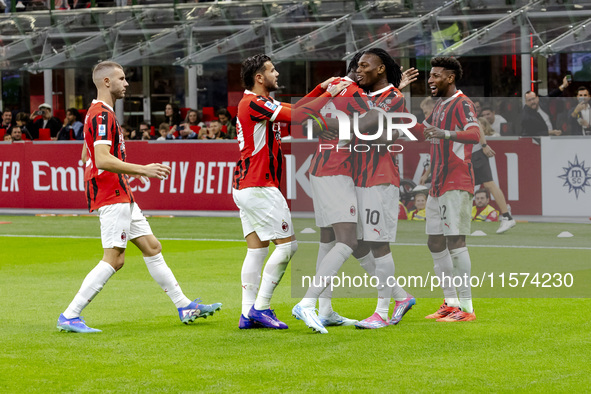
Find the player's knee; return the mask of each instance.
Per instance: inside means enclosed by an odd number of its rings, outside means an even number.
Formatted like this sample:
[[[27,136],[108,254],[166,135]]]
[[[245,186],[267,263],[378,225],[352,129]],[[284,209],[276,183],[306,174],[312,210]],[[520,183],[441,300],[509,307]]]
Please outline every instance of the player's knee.
[[[144,256],[152,257],[162,252],[162,246],[160,242],[155,238],[151,239],[150,239],[148,243],[144,245],[141,249]]]
[[[458,237],[448,237],[447,242],[447,246],[450,251],[456,249],[462,248],[466,246],[465,239],[465,238],[461,236],[456,236]]]
[[[153,241],[155,242],[151,242],[150,246],[151,250],[153,253],[152,255],[157,255],[155,254],[161,253],[162,249],[162,244],[157,240]]]
[[[352,237],[348,239],[346,239],[343,243],[345,244],[354,251],[358,248],[358,242],[356,238],[357,237]]]
[[[120,257],[116,259],[113,263],[110,263],[115,270],[116,271],[118,271],[123,267],[124,263],[124,256],[120,256]]]
[[[429,249],[432,253],[436,253],[441,252],[446,248],[445,238],[442,237],[442,239],[437,238],[429,237],[427,244]]]

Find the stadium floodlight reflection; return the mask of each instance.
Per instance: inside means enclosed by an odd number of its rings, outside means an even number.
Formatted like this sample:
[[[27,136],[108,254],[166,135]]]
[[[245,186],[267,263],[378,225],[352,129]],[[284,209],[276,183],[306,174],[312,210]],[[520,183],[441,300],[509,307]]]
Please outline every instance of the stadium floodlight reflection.
[[[544,0],[536,0],[511,13],[500,19],[478,30],[462,40],[438,53],[438,55],[445,56],[461,56],[481,47],[487,43],[518,27],[526,24],[527,12],[533,9],[544,2]]]
[[[173,63],[175,65],[186,67],[199,63],[204,63],[212,59],[223,55],[233,50],[242,48],[246,44],[262,37],[266,37],[266,47],[270,53],[271,48],[269,33],[272,22],[284,17],[304,7],[302,3],[287,8],[274,15],[272,15],[262,20],[255,20],[251,22],[251,26],[235,33],[223,39],[217,41],[204,48],[197,51]]]
[[[588,52],[591,47],[590,41],[588,39],[591,35],[591,17],[573,27],[568,31],[532,51],[532,55],[539,55],[547,57],[551,55],[565,51],[572,52],[577,51]]]
[[[359,51],[364,51],[371,48],[380,48],[389,52],[393,49],[398,47],[407,42],[414,39],[418,34],[422,34],[424,30],[424,24],[428,23],[432,24],[436,17],[441,13],[461,4],[462,4],[462,0],[452,0],[430,12],[416,19],[400,28],[388,33],[379,39],[364,47]],[[356,53],[350,53],[342,59],[349,61]]]
[[[341,35],[352,35],[351,26],[351,19],[357,16],[363,15],[369,10],[377,6],[372,3],[360,8],[359,11],[353,14],[348,14],[329,23],[301,37],[295,37],[293,41],[273,51],[272,55],[274,60],[278,62],[290,59],[305,57],[309,50],[317,47],[321,44],[331,40]],[[347,37],[347,43],[352,42],[352,37]]]
[[[134,17],[117,24],[111,28],[100,32],[96,32],[94,36],[83,39],[77,43],[65,46],[61,51],[44,56],[40,60],[25,67],[28,71],[34,72],[40,70],[57,68],[68,62],[79,60],[87,54],[96,54],[98,50],[105,47],[112,52],[117,33],[121,27],[134,21]]]

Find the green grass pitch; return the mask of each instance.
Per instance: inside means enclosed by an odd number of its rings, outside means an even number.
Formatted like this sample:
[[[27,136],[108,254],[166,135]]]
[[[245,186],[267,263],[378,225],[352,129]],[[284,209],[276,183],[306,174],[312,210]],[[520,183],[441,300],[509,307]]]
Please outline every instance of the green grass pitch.
[[[301,245],[271,303],[277,314],[291,328],[282,331],[262,330],[240,331],[237,327],[241,304],[240,271],[245,249],[238,218],[149,218],[154,232],[163,244],[163,253],[187,296],[225,304],[219,313],[190,325],[181,324],[173,304],[151,278],[137,249],[130,243],[125,264],[83,313],[90,326],[102,329],[103,333],[87,335],[58,332],[55,326],[58,315],[67,307],[86,274],[102,257],[97,217],[56,217],[0,216],[0,235],[0,307],[2,323],[0,330],[0,392],[290,392],[405,392],[498,391],[577,392],[590,390],[589,357],[591,353],[591,242],[590,225],[521,223],[505,235],[495,235],[496,223],[475,224],[472,230],[484,230],[488,237],[467,237],[475,275],[485,272],[572,272],[575,283],[571,288],[536,289],[528,286],[505,290],[488,286],[474,290],[477,321],[466,323],[437,323],[423,318],[437,309],[442,300],[439,289],[420,298],[398,326],[375,330],[359,330],[349,327],[328,328],[329,335],[314,334],[291,316],[291,308],[299,301],[298,286],[292,282],[292,274],[315,264],[318,234],[299,234],[304,227],[314,227],[312,219],[293,220]],[[397,244],[391,246],[397,266],[396,275],[424,274],[432,270],[432,261],[425,245],[424,223],[400,222]],[[373,313],[376,298],[341,298],[333,300],[334,309],[345,316],[362,319]],[[556,238],[561,231],[571,231],[573,238]],[[349,260],[346,268],[356,273],[355,260]]]

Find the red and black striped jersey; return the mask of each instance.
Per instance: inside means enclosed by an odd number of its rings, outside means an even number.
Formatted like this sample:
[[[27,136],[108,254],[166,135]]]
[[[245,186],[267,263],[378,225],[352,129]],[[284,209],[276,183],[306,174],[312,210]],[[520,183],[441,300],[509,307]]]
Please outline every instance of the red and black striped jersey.
[[[258,96],[247,89],[238,106],[237,122],[236,127],[241,157],[236,166],[233,182],[233,187],[240,190],[249,187],[279,187],[281,179],[283,160],[281,149],[280,121],[288,123],[291,119],[291,110],[286,106],[270,97]],[[286,113],[280,116],[281,111]]]
[[[126,157],[124,137],[112,107],[101,101],[93,100],[92,104],[87,113],[84,123],[84,137],[87,156],[85,171],[85,188],[89,212],[95,210],[103,206],[118,203],[133,202],[134,198],[129,185],[128,175],[115,173],[98,169],[95,162],[95,146],[101,144],[110,145],[110,154],[124,162]]]
[[[392,184],[398,187],[400,186],[400,179],[398,167],[396,161],[395,153],[390,153],[383,144],[371,144],[371,141],[364,141],[355,137],[352,144],[357,145],[357,149],[353,155],[353,178],[357,187],[369,187],[384,184]],[[391,84],[386,87],[378,91],[369,93],[368,96],[372,108],[376,107],[388,112],[406,112],[404,96],[397,88]],[[362,145],[367,145],[370,149],[359,149]]]
[[[438,197],[450,190],[462,190],[474,193],[474,176],[471,162],[472,144],[444,139],[433,138],[431,142],[431,155],[432,183],[430,194]],[[454,95],[446,99],[438,99],[432,112],[424,122],[426,127],[433,126],[443,130],[470,133],[473,141],[479,141],[479,127],[473,102],[459,90]]]
[[[351,177],[352,173],[351,153],[347,149],[337,148],[339,142],[338,138],[330,140],[319,138],[319,144],[312,159],[310,166],[309,173],[315,176],[326,176],[345,175]],[[338,85],[342,80],[353,82],[322,108],[320,112],[322,116],[328,117],[332,117],[332,111],[337,110],[342,112],[350,118],[356,113],[361,114],[366,113],[370,109],[368,99],[366,93],[353,81],[347,77],[335,79],[328,87],[329,90],[332,85]],[[322,144],[324,147],[333,146],[329,149],[321,149]]]

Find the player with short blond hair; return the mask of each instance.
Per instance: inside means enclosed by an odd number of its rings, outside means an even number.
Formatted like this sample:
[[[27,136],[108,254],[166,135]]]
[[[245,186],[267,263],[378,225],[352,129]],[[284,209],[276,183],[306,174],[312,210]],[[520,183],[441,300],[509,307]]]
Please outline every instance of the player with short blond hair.
[[[136,203],[129,184],[129,175],[140,178],[143,182],[145,177],[164,179],[170,174],[170,167],[159,163],[140,165],[126,162],[125,142],[120,125],[113,110],[116,100],[124,97],[128,85],[123,68],[119,64],[112,62],[101,62],[93,70],[93,80],[97,88],[98,94],[88,111],[84,124],[84,134],[85,144],[83,156],[86,162],[85,173],[85,189],[89,211],[98,211],[101,228],[101,237],[104,253],[100,262],[85,278],[78,292],[66,310],[59,316],[57,326],[58,330],[82,333],[89,333],[102,331],[87,326],[80,313],[102,289],[111,276],[124,266],[125,251],[129,240],[140,249],[148,269],[151,275],[171,299],[177,308],[180,320],[184,323],[193,322],[196,318],[209,316],[222,307],[221,303],[206,305],[192,301],[185,296],[161,253],[162,246],[152,232],[149,224]]]

